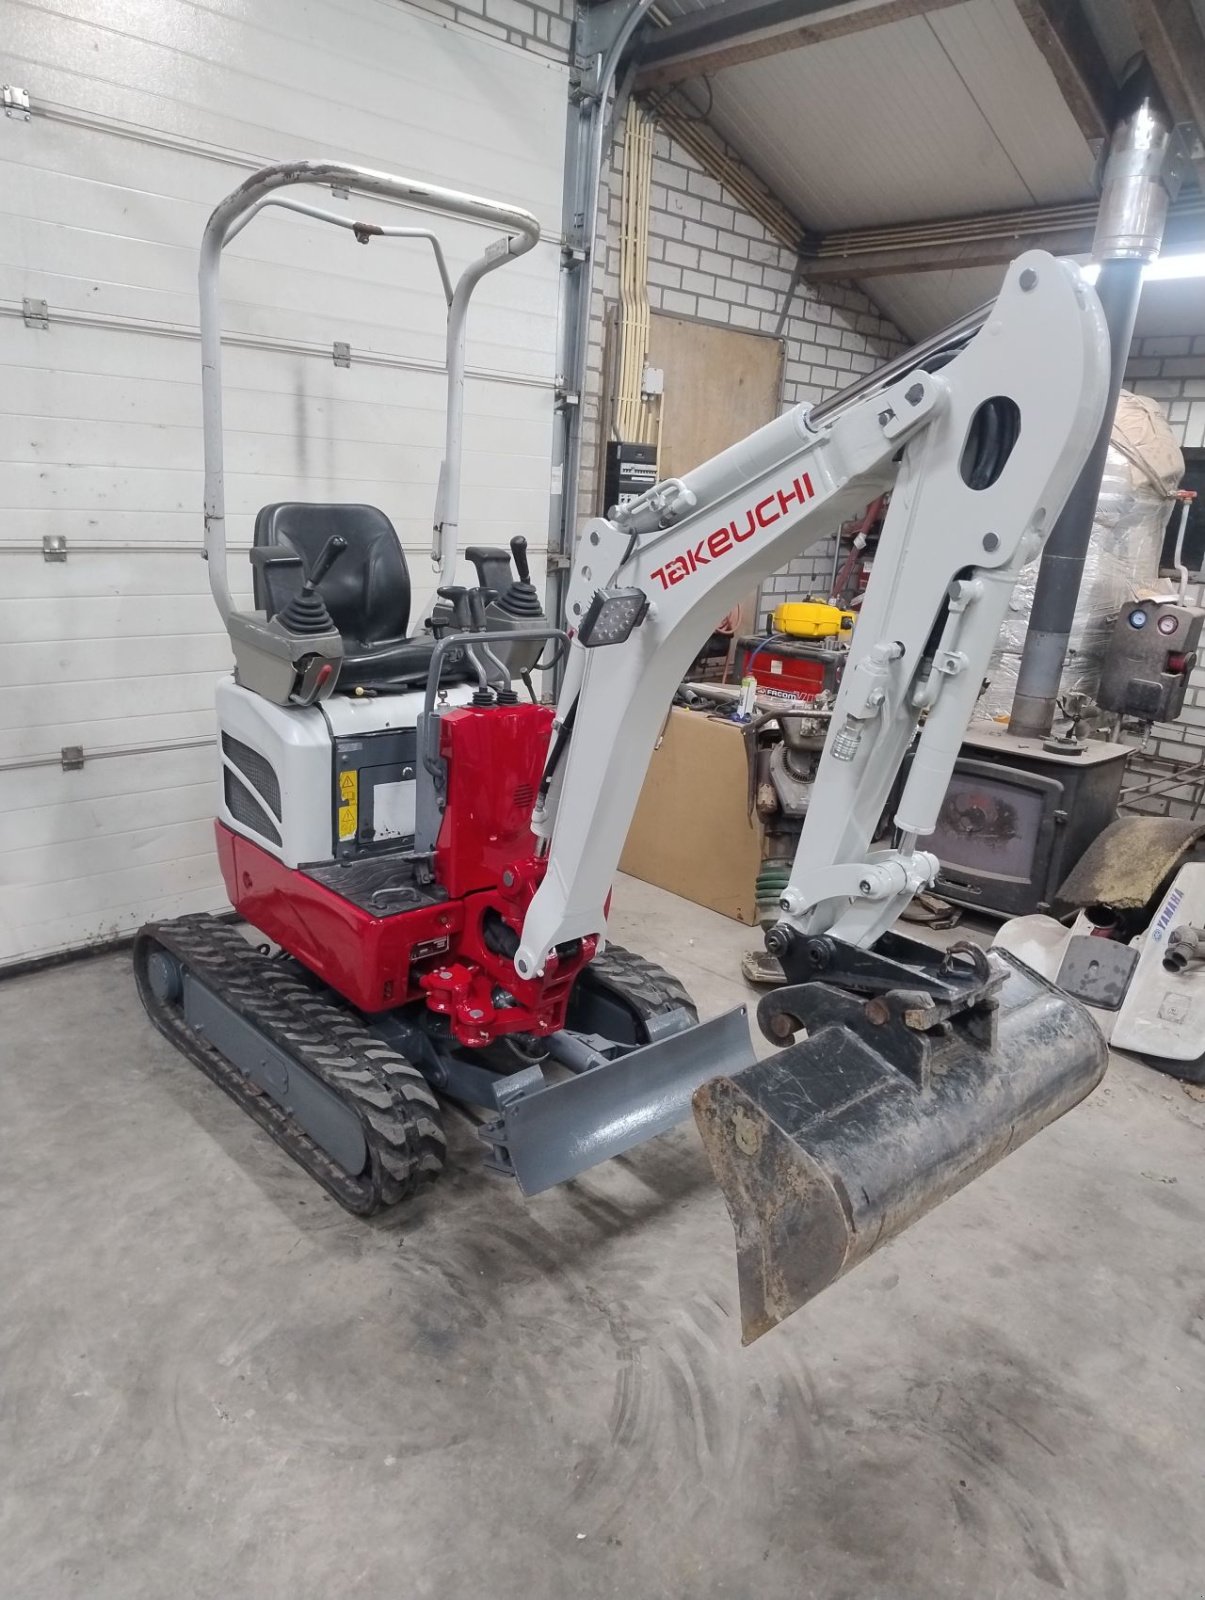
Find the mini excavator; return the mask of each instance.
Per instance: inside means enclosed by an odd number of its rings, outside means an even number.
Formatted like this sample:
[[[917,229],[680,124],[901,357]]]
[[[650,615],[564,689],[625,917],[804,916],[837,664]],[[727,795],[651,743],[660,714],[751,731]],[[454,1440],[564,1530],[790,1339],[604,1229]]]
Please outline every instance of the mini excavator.
[[[265,167],[219,204],[205,230],[200,267],[208,575],[235,657],[217,692],[220,762],[217,854],[233,910],[269,942],[256,948],[228,919],[195,915],[144,926],[134,949],[137,984],[151,1020],[347,1209],[364,1216],[413,1196],[445,1163],[441,1102],[474,1108],[487,1162],[533,1195],[694,1117],[735,1226],[744,1340],[763,1334],[916,1219],[1080,1101],[1104,1075],[1106,1048],[1086,1010],[1011,956],[959,944],[942,953],[892,931],[902,907],[936,878],[938,859],[925,850],[1020,567],[1037,553],[1086,457],[1105,410],[1109,342],[1097,296],[1073,265],[1034,251],[1012,263],[995,302],[818,407],[798,406],[684,476],[662,482],[579,532],[562,620],[547,620],[517,549],[472,548],[479,584],[455,584],[466,312],[474,283],[535,245],[536,219],[516,208],[337,162]],[[655,743],[678,683],[718,617],[788,560],[890,490],[889,508],[793,867],[766,940],[788,980],[760,1002],[757,1021],[776,1053],[756,1059],[744,1007],[701,1023],[686,990],[663,969],[606,941],[610,886]],[[447,444],[434,521],[440,597],[412,630],[406,558],[387,516],[367,504],[277,503],[257,514],[251,555],[256,609],[235,610],[228,581],[222,467],[219,272],[223,247],[267,204],[350,229],[358,239],[423,238],[432,244],[449,303]],[[331,185],[492,227],[498,235],[453,287],[431,230],[361,223],[280,192],[298,185]],[[563,666],[555,706],[516,690],[551,653]]]

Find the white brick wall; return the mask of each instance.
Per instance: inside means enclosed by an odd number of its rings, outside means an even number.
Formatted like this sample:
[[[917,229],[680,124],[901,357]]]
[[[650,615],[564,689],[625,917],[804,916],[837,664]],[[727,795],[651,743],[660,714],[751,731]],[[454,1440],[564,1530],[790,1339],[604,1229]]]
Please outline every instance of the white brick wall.
[[[455,22],[549,59],[566,61],[569,56],[574,7],[573,0],[405,0],[406,4],[434,16]],[[562,139],[564,130],[557,128],[552,135]]]
[[[1183,447],[1205,447],[1205,335],[1186,334],[1182,336],[1150,338],[1135,341],[1126,370],[1127,385],[1135,391],[1157,399],[1166,413],[1173,432]]]
[[[652,180],[649,291],[652,310],[761,333],[775,333],[794,268],[794,257],[662,127],[656,133]],[[822,400],[906,347],[906,340],[865,295],[852,288],[827,285],[817,289],[804,282],[797,287],[783,332],[785,351],[782,408]],[[603,318],[607,304],[617,301],[619,284],[619,175],[622,164],[622,130],[613,154],[613,181],[599,238],[593,325],[583,413],[582,515],[598,514],[599,468],[605,424],[601,413]],[[762,587],[766,604],[828,588],[833,559],[833,540],[817,544]]]
[[[1173,433],[1184,448],[1205,448],[1205,336],[1195,332],[1179,336],[1151,337],[1135,341],[1127,367],[1126,383],[1132,390],[1156,398],[1167,415]],[[1143,749],[1150,753],[1181,761],[1205,758],[1205,668],[1199,668],[1192,677],[1184,712],[1175,724],[1155,725]],[[1193,793],[1188,788],[1145,804],[1143,808],[1160,814],[1187,815],[1192,810]],[[1205,607],[1205,583],[1190,584],[1187,596],[1192,604]]]

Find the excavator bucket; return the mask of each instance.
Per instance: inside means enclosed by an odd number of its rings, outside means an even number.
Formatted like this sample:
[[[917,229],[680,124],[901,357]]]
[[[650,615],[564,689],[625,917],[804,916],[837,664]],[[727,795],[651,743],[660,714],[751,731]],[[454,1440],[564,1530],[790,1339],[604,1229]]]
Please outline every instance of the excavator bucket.
[[[1107,1047],[1087,1011],[1013,958],[963,947],[945,959],[891,934],[877,972],[870,952],[859,952],[862,971],[840,974],[840,983],[812,980],[779,990],[762,1001],[758,1019],[766,1036],[780,1040],[806,1028],[808,1037],[740,1072],[704,1083],[693,1095],[694,1115],[735,1227],[744,1344],[751,1342],[793,1313],[890,1239],[1082,1100],[1101,1081],[1107,1062]],[[807,941],[821,968],[835,941]]]

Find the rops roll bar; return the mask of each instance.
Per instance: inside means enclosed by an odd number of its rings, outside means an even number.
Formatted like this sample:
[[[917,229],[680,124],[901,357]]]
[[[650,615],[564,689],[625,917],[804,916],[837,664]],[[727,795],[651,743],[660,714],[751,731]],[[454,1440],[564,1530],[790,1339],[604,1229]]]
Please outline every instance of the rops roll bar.
[[[444,457],[440,471],[433,524],[432,561],[440,566],[440,586],[453,582],[457,556],[463,428],[466,317],[469,299],[478,282],[488,273],[532,249],[541,236],[537,219],[525,210],[412,179],[338,162],[296,161],[261,168],[217,205],[206,226],[200,251],[199,282],[204,457],[204,547],[211,589],[224,623],[234,610],[227,574],[222,413],[220,268],[222,251],[259,211],[272,204],[350,230],[361,243],[375,237],[423,238],[431,243],[447,302],[446,361],[448,392]],[[340,187],[401,202],[426,211],[500,227],[505,231],[466,267],[453,287],[439,240],[431,230],[369,223],[275,194],[278,189],[303,184]]]

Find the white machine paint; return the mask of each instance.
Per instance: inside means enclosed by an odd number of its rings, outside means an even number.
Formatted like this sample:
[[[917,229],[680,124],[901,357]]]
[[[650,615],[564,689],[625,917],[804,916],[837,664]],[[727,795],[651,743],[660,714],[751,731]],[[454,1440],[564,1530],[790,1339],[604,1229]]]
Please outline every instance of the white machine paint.
[[[481,284],[469,326],[462,544],[527,536],[541,568],[551,442],[562,166],[565,67],[375,0],[315,0],[301,12],[279,0],[221,0],[206,9],[142,8],[118,29],[38,4],[4,7],[5,79],[29,91],[33,116],[0,123],[0,664],[0,965],[120,935],[145,920],[223,904],[210,832],[216,808],[213,691],[231,658],[201,565],[199,348],[197,343],[196,240],[214,203],[245,175],[283,150],[320,150],[363,165],[400,165],[426,180],[510,200],[535,212],[546,238],[525,260]],[[431,589],[430,526],[443,440],[443,292],[428,246],[356,244],[348,234],[271,211],[230,248],[224,274],[228,526],[236,604],[250,604],[250,568],[242,556],[257,508],[276,499],[362,500],[381,506],[399,531],[411,568],[417,616]],[[440,228],[453,273],[480,249],[481,230],[457,222]],[[46,301],[47,327],[26,325],[24,301]],[[45,560],[42,542],[65,540],[65,560]],[[335,343],[350,345],[350,366],[334,365]]]
[[[1146,930],[1129,941],[1139,956],[1119,1007],[1110,1011],[1090,1004],[1087,1008],[1112,1046],[1166,1062],[1195,1063],[1205,1059],[1205,963],[1193,960],[1179,970],[1169,970],[1163,965],[1170,939],[1177,929],[1205,927],[1205,862],[1189,862],[1179,870]],[[1082,911],[1069,927],[1044,914],[1014,918],[1000,926],[992,947],[1010,952],[1056,984],[1072,941],[1093,936],[1092,922]]]
[[[588,735],[570,739],[566,758],[546,778],[546,804],[536,814],[536,830],[550,840],[547,871],[528,909],[514,965],[523,978],[538,972],[553,946],[605,930],[605,901],[667,705],[708,623],[784,562],[892,488],[878,554],[838,692],[815,788],[780,910],[793,927],[866,947],[890,926],[915,892],[934,882],[940,862],[916,842],[933,831],[1017,573],[1041,549],[1105,411],[1108,337],[1099,303],[1072,264],[1032,251],[1013,262],[979,332],[953,361],[933,373],[914,368],[888,386],[839,398],[823,408],[797,407],[687,474],[664,482],[582,531],[568,590],[568,622],[581,624],[569,652],[557,715]],[[620,642],[590,649],[581,640],[599,585],[648,596],[647,617]],[[1018,421],[1010,452],[983,482],[974,482],[976,424],[996,405],[1011,407]],[[924,712],[895,818],[899,847],[872,850],[882,812]],[[939,639],[927,638],[944,611]]]
[[[424,699],[423,690],[362,698],[335,696],[313,707],[281,707],[237,684],[231,675],[218,682],[215,699],[218,723],[223,735],[222,767],[239,775],[278,826],[280,843],[244,826],[231,811],[224,793],[217,795],[215,808],[218,819],[291,867],[331,862],[336,780],[332,763],[332,740],[364,737],[392,730],[414,730]],[[415,784],[412,778],[375,789],[375,839],[414,834]],[[227,744],[233,738],[264,761],[274,780],[276,801],[240,767]],[[472,697],[472,685],[452,685],[441,694],[441,704],[466,705]]]
[[[1205,964],[1195,960],[1176,972],[1163,967],[1171,936],[1178,928],[1205,927],[1205,862],[1182,866],[1145,933],[1138,940],[1140,956],[1111,1037],[1114,1046],[1173,1061],[1196,1061],[1205,1055]]]

